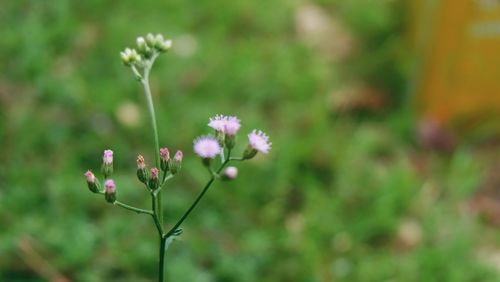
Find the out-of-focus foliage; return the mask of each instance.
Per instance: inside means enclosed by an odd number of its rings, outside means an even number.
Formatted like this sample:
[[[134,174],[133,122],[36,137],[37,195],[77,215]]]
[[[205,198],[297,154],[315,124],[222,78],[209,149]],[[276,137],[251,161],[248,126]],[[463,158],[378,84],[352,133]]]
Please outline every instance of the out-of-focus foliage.
[[[151,75],[160,127],[161,146],[185,150],[185,160],[181,173],[171,183],[164,200],[168,223],[173,223],[195,197],[208,177],[191,150],[192,138],[207,132],[208,117],[218,113],[237,115],[243,120],[243,133],[258,127],[268,132],[274,145],[270,155],[239,165],[240,174],[236,182],[216,184],[186,224],[182,240],[173,243],[167,255],[168,281],[497,281],[498,277],[481,250],[488,247],[483,238],[496,236],[467,212],[466,201],[479,185],[484,171],[472,149],[462,146],[444,157],[417,148],[413,139],[410,113],[395,110],[373,118],[353,119],[332,101],[332,93],[357,82],[386,94],[386,103],[396,105],[402,100],[405,65],[402,22],[403,6],[399,1],[322,1],[306,3],[298,1],[112,1],[28,0],[3,2],[0,11],[0,61],[4,69],[0,76],[0,281],[45,281],[56,272],[74,281],[152,281],[156,275],[157,251],[156,234],[150,218],[113,207],[87,190],[83,175],[85,169],[99,167],[102,150],[110,148],[115,151],[115,168],[119,199],[144,208],[150,201],[134,177],[135,157],[140,152],[152,163],[152,140],[141,90],[119,58],[119,52],[147,32],[162,32],[175,40],[172,52],[160,58]],[[244,149],[246,139],[241,135],[238,150]]]

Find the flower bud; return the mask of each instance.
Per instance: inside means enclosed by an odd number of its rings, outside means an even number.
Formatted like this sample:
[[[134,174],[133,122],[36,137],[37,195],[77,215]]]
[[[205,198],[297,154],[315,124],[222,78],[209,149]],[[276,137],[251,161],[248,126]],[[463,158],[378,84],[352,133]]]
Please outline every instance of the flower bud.
[[[149,181],[148,183],[148,187],[152,190],[156,190],[159,186],[159,171],[158,169],[154,167],[155,168],[151,168]]]
[[[113,172],[113,151],[108,149],[109,150],[105,150],[103,154],[102,173],[103,173],[105,178],[108,178]]]
[[[172,40],[164,40],[164,41],[158,44],[157,43],[157,47],[158,51],[163,52],[165,52],[169,50],[172,46]]]
[[[154,48],[154,47],[156,43],[155,36],[153,35],[154,34],[148,33],[145,40],[149,48]]]
[[[141,182],[146,184],[148,179],[148,172],[146,169],[145,161],[143,156],[142,155],[138,155],[136,162],[137,162],[137,176],[139,180]]]
[[[237,136],[233,135],[226,134],[224,138],[224,141],[226,148],[230,149],[234,148],[234,147],[236,143],[236,137]]]
[[[144,56],[144,57],[149,58],[152,54],[152,49],[148,47],[148,46],[144,37],[138,37],[137,40],[138,52]]]
[[[105,200],[109,203],[114,203],[116,200],[116,187],[114,181],[111,179],[109,179],[105,181]]]
[[[182,161],[183,155],[182,151],[178,150],[175,155],[174,158],[169,161],[169,169],[172,175],[176,174],[176,173],[180,170]]]
[[[157,50],[159,46],[164,42],[164,38],[162,34],[157,34],[155,37],[155,38],[154,46]]]
[[[121,58],[123,63],[127,66],[129,66],[137,64],[141,61],[141,57],[140,56],[135,49],[126,48],[123,52],[120,53]]]
[[[89,169],[84,175],[85,175],[89,190],[94,193],[98,193],[99,191],[99,185],[95,176]]]
[[[168,148],[165,147],[160,149],[160,164],[162,171],[167,172],[169,168],[169,165],[168,165],[170,158],[170,156]]]
[[[233,166],[228,166],[224,171],[222,175],[222,179],[225,180],[233,180],[237,177],[238,171],[238,169],[237,168]]]

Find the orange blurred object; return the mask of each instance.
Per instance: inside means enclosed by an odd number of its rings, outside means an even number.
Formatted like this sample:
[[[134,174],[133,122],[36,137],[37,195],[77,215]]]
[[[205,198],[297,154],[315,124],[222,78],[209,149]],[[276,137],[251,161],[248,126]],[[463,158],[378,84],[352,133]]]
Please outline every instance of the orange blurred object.
[[[416,85],[416,100],[419,111],[424,118],[433,119],[442,123],[458,123],[472,128],[493,123],[498,133],[500,121],[500,1],[494,0],[414,0],[410,8],[413,13],[414,23],[413,36],[416,42],[417,50],[420,57]]]

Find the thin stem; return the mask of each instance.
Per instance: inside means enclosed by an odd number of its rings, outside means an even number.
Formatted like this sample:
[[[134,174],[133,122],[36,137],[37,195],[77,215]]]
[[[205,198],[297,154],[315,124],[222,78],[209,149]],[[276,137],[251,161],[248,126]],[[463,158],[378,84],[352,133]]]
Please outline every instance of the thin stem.
[[[231,161],[244,161],[245,159],[246,158],[240,157],[241,158],[235,157],[231,158],[227,158]]]
[[[166,243],[167,237],[160,237],[159,259],[159,282],[163,282],[164,276],[164,267],[165,253]]]
[[[167,238],[174,233],[176,229],[181,225],[191,212],[196,206],[201,199],[208,190],[212,183],[214,182],[215,178],[213,175],[211,178],[205,186],[202,191],[190,207],[179,220],[169,231],[165,236]]]
[[[151,59],[151,63],[145,68],[144,73],[144,78],[142,79],[142,83],[144,90],[146,98],[149,114],[154,136],[155,152],[154,152],[156,167],[160,169],[159,146],[159,140],[155,112],[153,100],[151,91],[149,83],[149,72],[156,57],[154,55]]]
[[[159,214],[158,209],[158,203],[156,195],[153,193],[151,193],[151,197],[152,203],[153,212],[152,216],[157,229],[160,237],[162,237],[164,233],[162,225],[158,215]]]
[[[145,66],[143,79],[141,80],[144,90],[146,98],[151,125],[153,130],[155,150],[154,154],[155,158],[156,167],[160,168],[159,143],[159,139],[156,118],[153,100],[151,91],[149,83],[149,73],[156,58],[157,58],[158,54],[154,54],[147,65]],[[163,223],[163,215],[161,194],[156,194],[158,195],[153,197],[154,205],[157,207],[154,210],[156,220],[159,221],[161,227]]]
[[[199,202],[203,197],[210,187],[213,182],[215,181],[216,177],[230,160],[230,156],[231,152],[229,149],[227,158],[216,171],[216,174],[212,174],[212,176],[205,186],[202,191],[195,200],[190,207],[183,215],[173,227],[169,230],[165,236],[165,238],[167,238],[173,234],[180,226],[186,219]]]
[[[151,210],[147,210],[133,207],[133,206],[128,205],[118,201],[115,201],[113,204],[121,207],[135,212],[140,214],[141,213],[146,214],[153,215],[153,212]]]

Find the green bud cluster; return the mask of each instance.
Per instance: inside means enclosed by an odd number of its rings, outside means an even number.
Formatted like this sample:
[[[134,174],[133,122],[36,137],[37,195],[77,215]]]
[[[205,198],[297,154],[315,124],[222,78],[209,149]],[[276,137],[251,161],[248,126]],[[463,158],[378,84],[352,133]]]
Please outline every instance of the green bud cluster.
[[[127,66],[137,65],[138,64],[142,61],[141,57],[135,49],[126,48],[123,52],[120,53],[121,58],[123,63]]]
[[[126,66],[140,66],[143,62],[148,60],[156,54],[165,52],[169,50],[172,46],[172,40],[168,39],[164,39],[163,35],[160,34],[154,35],[150,33],[143,37],[139,37],[136,39],[137,49],[130,48],[126,48],[120,55],[123,62]]]

